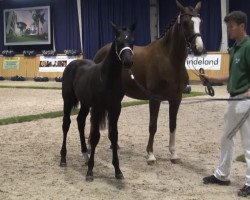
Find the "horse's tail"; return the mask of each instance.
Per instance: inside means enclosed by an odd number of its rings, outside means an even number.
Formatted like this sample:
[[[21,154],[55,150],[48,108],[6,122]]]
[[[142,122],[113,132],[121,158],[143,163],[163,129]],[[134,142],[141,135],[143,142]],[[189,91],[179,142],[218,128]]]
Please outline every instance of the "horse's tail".
[[[101,117],[99,125],[100,129],[102,130],[106,129],[107,124],[107,120],[108,116],[106,111],[104,111],[101,115]]]
[[[74,109],[78,107],[79,103],[78,99],[76,97],[75,93],[73,94],[74,96],[72,99],[72,104]]]
[[[102,130],[106,128],[107,124],[107,120],[108,116],[107,111],[102,109],[103,110],[98,110],[99,120],[99,128]],[[91,114],[91,122],[92,124],[93,120],[95,120],[93,112],[93,107],[90,112]]]

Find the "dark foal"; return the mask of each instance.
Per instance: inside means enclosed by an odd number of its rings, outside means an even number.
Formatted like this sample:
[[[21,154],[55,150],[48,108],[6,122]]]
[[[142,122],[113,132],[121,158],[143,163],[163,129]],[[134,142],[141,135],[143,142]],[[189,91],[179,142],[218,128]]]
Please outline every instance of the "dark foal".
[[[124,96],[124,91],[122,85],[121,76],[123,69],[130,69],[133,63],[133,42],[134,44],[133,32],[136,25],[132,25],[128,28],[118,28],[112,23],[115,38],[107,55],[103,61],[97,64],[90,60],[85,59],[72,61],[66,68],[63,74],[62,93],[64,103],[63,132],[63,142],[61,150],[61,166],[66,166],[66,144],[67,134],[71,123],[70,114],[72,108],[80,102],[81,106],[77,118],[79,134],[80,134],[81,148],[84,157],[88,163],[88,169],[86,177],[86,181],[93,181],[93,176],[94,158],[95,150],[100,138],[100,127],[106,123],[106,117],[108,117],[109,134],[109,138],[113,147],[112,151],[113,153],[113,163],[115,170],[115,177],[118,179],[122,179],[123,175],[119,167],[119,161],[117,151],[118,132],[117,128],[117,124],[121,109],[121,102]],[[84,131],[86,118],[90,110],[91,114],[91,135],[90,144],[91,146],[90,159],[88,160],[87,148],[85,140],[85,135]]]
[[[188,54],[187,47],[189,47],[195,55],[200,55],[205,52],[201,36],[200,29],[201,18],[200,20],[199,12],[201,7],[201,1],[198,2],[195,7],[184,7],[176,0],[176,3],[180,13],[177,18],[166,30],[162,37],[146,46],[142,47],[138,46],[134,46],[134,64],[131,69],[132,72],[137,82],[131,79],[128,72],[123,72],[122,79],[126,95],[133,98],[140,99],[149,99],[150,120],[149,125],[149,135],[148,144],[146,149],[148,156],[147,162],[150,164],[155,162],[156,159],[153,153],[153,148],[154,138],[157,128],[157,120],[161,101],[166,100],[169,102],[169,127],[170,131],[169,148],[171,155],[171,162],[178,162],[178,157],[175,150],[175,138],[177,114],[182,98],[182,91],[189,81],[187,71],[185,67],[185,61]],[[104,59],[110,48],[111,44],[108,44],[98,51],[93,60],[97,63]],[[141,86],[140,88],[137,83]]]

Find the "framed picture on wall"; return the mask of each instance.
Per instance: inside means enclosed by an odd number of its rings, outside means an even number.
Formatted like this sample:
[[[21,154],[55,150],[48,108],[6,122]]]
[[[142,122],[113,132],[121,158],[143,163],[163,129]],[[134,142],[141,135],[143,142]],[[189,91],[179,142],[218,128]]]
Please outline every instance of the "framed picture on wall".
[[[50,6],[41,6],[39,7],[31,7],[12,9],[6,9],[3,11],[4,19],[4,45],[8,46],[9,45],[42,45],[51,43],[50,16]]]

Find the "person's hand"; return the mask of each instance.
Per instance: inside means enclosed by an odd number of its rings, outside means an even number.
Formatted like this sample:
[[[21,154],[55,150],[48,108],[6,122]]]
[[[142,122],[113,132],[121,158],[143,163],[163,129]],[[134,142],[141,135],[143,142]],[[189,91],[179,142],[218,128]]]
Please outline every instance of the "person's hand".
[[[250,90],[246,92],[245,95],[247,98],[250,98]]]

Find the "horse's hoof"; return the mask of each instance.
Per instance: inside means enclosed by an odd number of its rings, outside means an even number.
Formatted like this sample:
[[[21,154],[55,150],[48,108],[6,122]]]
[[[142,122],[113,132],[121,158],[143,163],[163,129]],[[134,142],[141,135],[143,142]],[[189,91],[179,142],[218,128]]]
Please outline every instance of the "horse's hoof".
[[[94,178],[92,174],[92,177],[91,175],[87,175],[86,177],[86,181],[89,182],[93,182]]]
[[[86,177],[86,181],[88,182],[92,182],[94,180],[93,173],[92,171],[88,171]]]
[[[173,164],[178,164],[182,161],[181,160],[177,154],[175,153],[173,154],[171,154],[171,158],[170,159]]]
[[[122,173],[117,174],[115,175],[116,179],[120,180],[124,179],[124,177]]]
[[[173,164],[177,164],[181,163],[181,159],[179,158],[172,158],[170,159]]]
[[[156,162],[156,160],[147,160],[147,164],[150,165],[154,165]]]
[[[63,167],[67,167],[67,163],[65,162],[60,162],[60,165],[58,166]]]
[[[148,152],[147,159],[147,163],[148,165],[152,165],[156,163],[156,159],[152,152],[150,152],[149,154]]]

